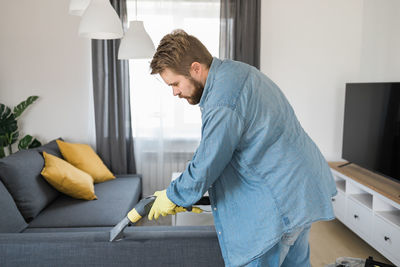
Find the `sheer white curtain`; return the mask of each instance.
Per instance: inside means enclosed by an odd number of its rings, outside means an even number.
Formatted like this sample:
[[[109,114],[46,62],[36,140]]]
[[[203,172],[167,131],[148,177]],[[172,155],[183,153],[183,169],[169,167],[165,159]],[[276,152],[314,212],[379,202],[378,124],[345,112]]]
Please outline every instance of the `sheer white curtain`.
[[[149,60],[130,60],[132,124],[135,143],[135,154],[137,171],[143,175],[143,194],[148,195],[167,187],[170,182],[172,172],[183,171],[198,145],[200,138],[201,116],[198,105],[194,106],[188,104],[185,100],[172,96],[172,88],[165,85],[160,76],[150,75]],[[175,29],[183,29],[188,33],[195,36],[206,45],[212,55],[219,57],[220,0],[202,0],[198,1],[188,0],[168,1],[142,0],[137,2],[137,20],[143,20],[146,29],[156,46],[164,35]],[[128,20],[136,20],[135,1],[128,1]]]

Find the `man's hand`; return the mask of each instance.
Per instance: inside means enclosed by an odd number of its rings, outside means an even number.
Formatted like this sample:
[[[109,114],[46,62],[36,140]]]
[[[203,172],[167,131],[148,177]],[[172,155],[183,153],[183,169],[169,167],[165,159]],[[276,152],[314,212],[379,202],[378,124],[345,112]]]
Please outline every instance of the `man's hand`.
[[[157,197],[153,204],[153,205],[149,213],[148,218],[150,220],[154,219],[152,218],[158,219],[160,215],[164,216],[169,215],[174,215],[179,212],[184,212],[188,210],[184,207],[178,206],[171,201],[169,199],[166,194],[166,190],[162,190],[164,191],[156,191],[153,195]],[[203,211],[201,208],[193,206],[191,212],[198,213],[202,213]]]
[[[166,194],[166,190],[161,190],[163,191],[156,191],[153,195],[157,197],[153,204],[153,205],[149,213],[148,218],[148,219],[152,221],[153,215],[155,219],[158,219],[160,215],[165,216],[168,214],[172,215],[176,214],[175,209],[178,206],[171,201],[169,199]]]
[[[177,213],[179,212],[183,212],[187,211],[187,209],[183,207],[179,206],[176,206],[174,210],[176,214]],[[194,207],[193,205],[191,212],[197,213],[201,213],[204,211],[200,208],[198,207]]]

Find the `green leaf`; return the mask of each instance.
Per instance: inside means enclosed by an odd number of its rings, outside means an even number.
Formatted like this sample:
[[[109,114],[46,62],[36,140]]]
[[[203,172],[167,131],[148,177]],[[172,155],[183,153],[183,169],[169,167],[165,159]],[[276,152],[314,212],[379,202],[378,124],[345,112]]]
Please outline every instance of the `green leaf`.
[[[33,138],[31,135],[27,135],[25,136],[19,141],[18,145],[18,149],[20,150],[24,149],[28,149],[28,147],[31,142]]]
[[[38,99],[38,96],[31,96],[26,99],[28,100],[23,101],[15,107],[13,111],[15,115],[15,118],[17,118],[23,113],[26,108]]]
[[[20,150],[26,149],[33,148],[41,146],[41,142],[40,142],[35,138],[34,138],[30,135],[26,135],[19,141],[18,148]]]
[[[7,144],[7,139],[5,135],[0,135],[0,147],[6,146]]]
[[[19,135],[19,131],[16,131],[12,133],[10,140],[10,144],[14,144],[18,139]]]
[[[4,146],[14,143],[11,141],[15,140],[15,136],[17,139],[18,135],[17,129],[18,131],[17,121],[14,114],[11,111],[11,109],[3,104],[0,104],[0,143]]]
[[[6,157],[5,156],[4,147],[2,146],[0,146],[0,158]]]
[[[42,145],[42,143],[35,138],[31,143],[28,148],[34,148],[38,147]]]

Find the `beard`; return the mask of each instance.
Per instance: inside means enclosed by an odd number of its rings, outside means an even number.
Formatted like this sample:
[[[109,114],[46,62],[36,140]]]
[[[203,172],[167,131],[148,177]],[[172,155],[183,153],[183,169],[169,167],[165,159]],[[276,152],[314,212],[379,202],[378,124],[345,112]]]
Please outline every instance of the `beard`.
[[[186,98],[189,104],[194,105],[198,104],[199,103],[202,96],[202,95],[204,88],[201,84],[201,83],[195,80],[191,77],[189,77],[189,79],[192,84],[194,88],[193,94],[190,97]]]

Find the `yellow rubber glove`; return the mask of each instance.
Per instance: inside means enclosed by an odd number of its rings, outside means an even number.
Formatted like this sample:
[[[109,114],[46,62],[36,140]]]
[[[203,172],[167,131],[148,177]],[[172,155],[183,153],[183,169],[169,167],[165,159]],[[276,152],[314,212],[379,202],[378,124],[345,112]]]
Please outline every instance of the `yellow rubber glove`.
[[[180,206],[176,206],[174,210],[175,212],[176,213],[181,212],[185,212],[188,210],[185,208]],[[191,212],[197,213],[201,213],[204,211],[200,208],[198,207],[194,207],[193,205]]]
[[[173,210],[176,208],[176,204],[175,204],[171,201],[169,199],[166,194],[166,190],[161,190],[163,191],[156,191],[153,195],[157,197],[153,204],[153,205],[149,213],[148,218],[149,220],[153,220],[153,215],[155,219],[158,219],[160,215],[165,216],[168,214],[173,215],[177,213]]]

